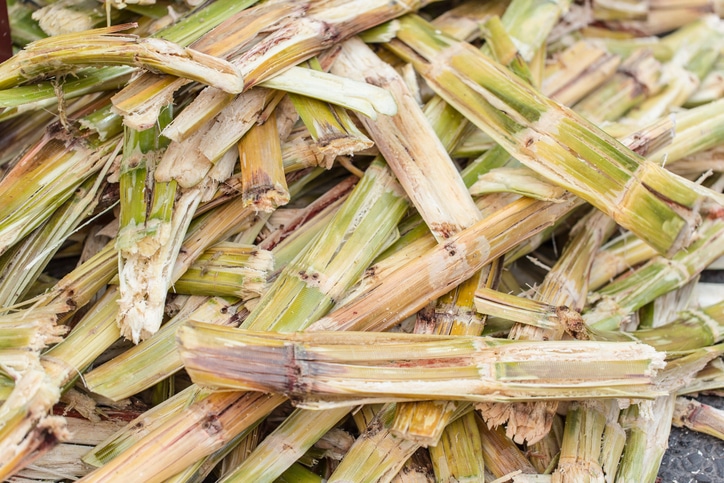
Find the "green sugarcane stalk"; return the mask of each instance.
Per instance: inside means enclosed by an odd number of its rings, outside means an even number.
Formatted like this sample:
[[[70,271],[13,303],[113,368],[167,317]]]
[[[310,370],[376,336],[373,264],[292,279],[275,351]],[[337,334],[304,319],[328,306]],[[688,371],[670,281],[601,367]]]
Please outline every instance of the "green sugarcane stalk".
[[[74,191],[88,178],[103,167],[117,144],[117,139],[113,138],[101,143],[87,137],[71,138],[57,126],[48,131],[38,143],[29,149],[13,168],[0,182],[0,195],[4,201],[0,214],[0,255],[36,228],[73,195]]]
[[[555,482],[571,481],[590,483],[596,482],[604,483],[603,470],[599,462],[602,449],[601,442],[607,418],[601,408],[605,402],[591,401],[572,405],[566,416],[565,430],[558,465],[552,479]]]
[[[178,45],[162,39],[141,38],[130,34],[119,34],[124,30],[135,27],[137,24],[123,24],[118,26],[96,29],[80,33],[63,34],[29,43],[23,50],[7,61],[0,65],[0,89],[7,89],[47,74],[64,74],[82,66],[103,65],[125,65],[141,67],[183,77],[214,86],[231,93],[240,93],[244,87],[244,81],[237,68],[225,61]]]
[[[185,407],[209,396],[209,391],[202,390],[196,386],[192,385],[166,400],[150,409],[99,444],[95,448],[84,455],[82,459],[86,463],[95,467],[100,467],[112,460],[139,439],[164,423]]]
[[[265,250],[261,250],[254,246],[229,242],[221,242],[207,249],[171,287],[173,292],[181,294],[215,296],[227,296],[247,299],[260,295],[265,291],[267,284],[267,275],[272,272],[274,259],[271,253]]]
[[[667,395],[650,402],[644,402],[631,406],[622,412],[620,419],[621,424],[628,433],[627,439],[620,465],[616,474],[616,482],[624,483],[643,482],[654,482],[667,445],[674,409],[675,395]],[[642,405],[649,405],[648,409],[644,414]]]
[[[379,250],[383,248],[390,234],[406,208],[406,203],[399,188],[388,169],[381,162],[376,162],[367,171],[364,177],[330,223],[315,239],[302,256],[297,257],[280,275],[244,323],[244,327],[277,328],[277,331],[304,328],[330,309],[334,303],[357,278]],[[289,307],[300,307],[293,310],[282,310]],[[363,250],[361,240],[366,240],[366,245]],[[360,211],[366,215],[361,218]]]
[[[0,257],[0,306],[5,307],[13,305],[25,296],[33,283],[43,270],[64,241],[96,206],[98,201],[98,193],[110,165],[109,164],[97,174],[91,177],[76,189],[71,198],[55,211],[45,223]]]
[[[630,55],[621,63],[616,72],[607,82],[574,105],[573,109],[582,116],[595,122],[616,121],[634,106],[638,105],[648,97],[656,94],[662,87],[659,76],[661,66],[649,50],[640,50]]]
[[[304,7],[279,3],[269,3],[251,8],[258,0],[232,1],[224,0],[211,3],[157,34],[161,38],[177,43],[184,47],[189,47],[209,55],[225,58],[243,47],[258,34],[260,30],[276,20],[281,20],[287,15],[299,14]],[[189,82],[185,79],[167,75],[161,75],[148,72],[137,77],[112,98],[114,108],[124,119],[125,124],[137,130],[149,129],[154,123],[162,107],[166,105],[178,89]]]
[[[159,136],[159,131],[171,120],[171,111],[169,107],[158,120],[159,126],[140,132],[126,127],[120,178],[120,198],[121,204],[119,233],[115,242],[119,253],[119,284],[121,295],[118,322],[122,329],[123,335],[136,343],[156,332],[161,323],[169,270],[181,240],[179,232],[185,231],[199,201],[197,196],[184,194],[176,204],[176,182],[154,183],[153,176],[159,154],[168,141]]]
[[[403,214],[406,204],[390,173],[380,162],[367,169],[367,174],[327,228],[319,235],[305,253],[285,269],[244,322],[243,327],[282,330],[299,330],[329,309],[338,295],[343,292],[358,278],[359,274],[385,244],[390,234]],[[155,434],[168,434],[170,438],[180,438],[180,442],[168,448],[166,460],[154,459],[154,469],[149,471],[150,481],[155,481],[176,472],[221,447],[241,431],[245,430],[274,407],[285,401],[283,396],[270,396],[258,411],[241,418],[241,422],[223,421],[224,428],[230,428],[210,444],[199,446],[194,434],[186,429],[189,422],[180,415],[169,420],[166,425],[138,440],[117,458],[87,478],[101,479],[110,474],[117,475],[132,468],[123,465],[127,458],[132,458],[137,462],[141,454],[154,455],[143,449],[155,444]],[[233,392],[214,394],[188,408],[196,414],[203,414],[209,404],[221,412],[224,405],[238,407],[240,412],[249,405],[259,404],[257,394]],[[331,258],[325,266],[320,265],[322,253]],[[192,447],[191,455],[184,459],[177,458],[188,454]],[[359,210],[367,215],[360,218]],[[381,211],[385,217],[382,224]]]
[[[353,154],[358,151],[373,147],[373,142],[358,129],[349,116],[347,111],[336,106],[311,98],[290,93],[289,98],[292,102],[301,119],[307,127],[314,141],[318,143],[319,149],[324,154],[335,155]],[[306,62],[309,69],[321,71],[322,67],[318,59],[314,58]]]
[[[724,226],[717,220],[705,220],[697,232],[698,238],[687,250],[683,250],[668,260],[658,256],[631,274],[621,277],[598,291],[600,301],[583,315],[586,324],[598,330],[616,330],[629,314],[661,295],[684,285],[699,273],[724,252],[723,231]]]
[[[333,407],[361,399],[380,397],[383,401],[428,398],[477,401],[564,398],[580,396],[603,397],[638,393],[643,397],[657,396],[657,391],[646,385],[648,371],[661,367],[662,355],[642,344],[606,343],[583,341],[538,342],[530,341],[505,341],[463,336],[452,337],[411,334],[338,333],[270,333],[233,329],[200,323],[186,323],[178,332],[182,355],[187,370],[195,381],[211,387],[284,393],[311,407]],[[295,349],[297,363],[283,355],[290,344]],[[369,379],[370,370],[384,376],[383,381],[373,381]],[[564,375],[553,368],[565,363],[568,368]],[[605,374],[591,368],[606,365]],[[246,349],[242,352],[234,350],[240,343]],[[295,371],[295,375],[288,375],[287,366]]]
[[[175,316],[165,324],[161,330],[149,338],[118,356],[86,373],[84,377],[85,386],[95,393],[116,401],[129,397],[165,379],[182,368],[175,346],[174,335],[178,327],[186,320],[202,320],[212,323],[238,325],[238,321],[244,311],[227,300],[192,295]],[[119,381],[119,374],[124,374]]]
[[[631,229],[661,252],[670,254],[689,243],[697,207],[701,200],[693,193],[688,184],[647,162],[612,139],[597,128],[561,106],[533,91],[469,45],[455,41],[437,33],[418,17],[407,16],[400,20],[402,27],[396,40],[388,45],[404,58],[411,61],[436,91],[520,160],[544,176],[580,196],[611,216],[622,225]],[[545,158],[549,161],[544,166],[538,161]],[[679,205],[674,209],[668,202],[673,201]],[[589,186],[594,178],[597,186]],[[666,192],[666,200],[659,194]],[[606,194],[600,191],[606,185]],[[625,205],[636,200],[634,205]]]
[[[87,94],[117,89],[127,83],[134,69],[130,67],[119,66],[102,69],[88,69],[80,71],[74,77],[59,83],[43,82],[26,86],[19,86],[9,89],[0,90],[0,120],[4,121],[21,115],[27,112],[50,108],[58,104],[58,94],[60,90],[63,101],[67,101]]]
[[[621,61],[620,57],[607,51],[606,49],[591,42],[580,40],[553,58],[554,62],[547,65],[541,87],[541,92],[564,105],[573,105],[609,79],[614,73]]]
[[[224,483],[253,481],[258,482],[271,482],[294,466],[293,464],[327,432],[349,413],[348,408],[343,407],[324,411],[318,411],[314,412],[298,409],[288,417],[268,436],[262,441],[243,463],[227,474],[220,481]]]
[[[393,416],[394,410],[394,405],[385,405],[364,427],[363,431],[328,480],[329,482],[342,483],[346,481],[372,481],[387,482],[392,480],[406,462],[419,447],[419,443],[406,439],[394,436],[389,429],[390,420]]]
[[[85,482],[107,481],[108,477],[117,478],[130,471],[137,477],[149,482],[160,482],[175,475],[191,464],[223,447],[225,443],[242,433],[248,432],[284,400],[283,396],[255,393],[226,392],[214,394],[184,407],[147,433],[134,441],[107,463],[83,478]],[[155,451],[161,448],[179,450],[179,458],[159,458]],[[151,456],[150,463],[141,470],[130,462]],[[214,425],[209,425],[210,418],[214,421]]]
[[[611,282],[620,274],[637,266],[656,256],[655,250],[630,232],[625,232],[604,245],[596,256],[592,266],[589,281],[589,289],[594,291]]]
[[[286,470],[275,482],[278,483],[322,483],[323,479],[319,476],[301,465],[295,463]]]
[[[677,427],[684,427],[722,439],[724,439],[724,411],[699,402],[695,400],[681,397],[676,397],[673,418],[673,425]]]
[[[289,67],[312,57],[332,45],[371,27],[424,6],[429,1],[425,0],[415,1],[409,4],[390,4],[381,0],[358,2],[351,4],[345,0],[337,0],[313,5],[304,16],[283,22],[277,29],[263,40],[232,61],[241,68],[246,90],[278,74]],[[234,99],[220,90],[211,88],[203,90],[190,106],[189,117],[181,116],[177,121],[178,125],[189,121],[189,127],[179,130],[185,138],[200,127],[195,121],[200,119],[205,121],[214,116]],[[170,132],[165,134],[176,140],[181,140]],[[291,77],[290,84],[294,84],[295,80]]]
[[[484,465],[482,443],[474,412],[469,412],[447,426],[440,441],[437,445],[430,448],[431,456],[436,480],[448,482],[459,481],[476,481],[484,478]],[[458,445],[459,440],[474,442],[470,445]]]
[[[393,267],[385,279],[374,279],[371,284],[330,314],[320,319],[311,326],[312,330],[383,330],[394,325],[423,307],[430,301],[448,292],[462,280],[469,278],[485,265],[528,237],[532,236],[572,209],[578,203],[570,198],[563,197],[560,203],[553,203],[523,199],[514,202],[490,215],[471,227],[450,238],[447,242],[430,248],[417,258]],[[430,269],[436,276],[426,275]]]

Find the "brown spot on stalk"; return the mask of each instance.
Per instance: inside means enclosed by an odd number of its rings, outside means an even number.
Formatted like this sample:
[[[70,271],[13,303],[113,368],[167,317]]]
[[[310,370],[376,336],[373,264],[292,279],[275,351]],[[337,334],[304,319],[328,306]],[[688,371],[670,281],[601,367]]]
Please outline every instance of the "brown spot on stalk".
[[[221,432],[223,428],[216,415],[210,415],[203,421],[202,426],[203,430],[209,434],[209,435],[213,435],[217,434]]]
[[[724,207],[717,205],[709,207],[706,211],[706,217],[711,220],[724,219]]]
[[[560,306],[555,309],[556,314],[562,325],[566,333],[579,340],[588,340],[589,338],[586,326],[581,316],[577,311],[573,310],[566,306]]]
[[[455,234],[460,231],[459,227],[450,223],[442,222],[444,223],[433,223],[430,225],[430,229],[441,237],[445,239],[449,238]]]
[[[395,366],[402,368],[427,368],[450,367],[464,366],[470,363],[470,359],[463,357],[459,357],[455,358],[431,359],[400,360],[395,361]]]
[[[286,363],[283,365],[286,369],[287,391],[288,394],[307,394],[309,391],[309,384],[305,382],[302,367],[304,360],[299,358],[297,354],[297,350],[294,344],[285,345],[286,358],[285,356]]]
[[[455,244],[453,243],[448,243],[444,245],[444,248],[450,257],[454,257],[457,253]]]

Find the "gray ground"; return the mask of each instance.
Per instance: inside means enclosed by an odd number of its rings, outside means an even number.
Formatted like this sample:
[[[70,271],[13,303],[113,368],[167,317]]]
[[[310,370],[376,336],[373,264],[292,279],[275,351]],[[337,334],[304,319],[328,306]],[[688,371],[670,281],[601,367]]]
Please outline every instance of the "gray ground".
[[[669,448],[664,456],[659,474],[661,483],[724,483],[724,441],[686,429],[672,428],[669,440]],[[724,410],[724,398],[702,396],[697,399],[701,402]]]

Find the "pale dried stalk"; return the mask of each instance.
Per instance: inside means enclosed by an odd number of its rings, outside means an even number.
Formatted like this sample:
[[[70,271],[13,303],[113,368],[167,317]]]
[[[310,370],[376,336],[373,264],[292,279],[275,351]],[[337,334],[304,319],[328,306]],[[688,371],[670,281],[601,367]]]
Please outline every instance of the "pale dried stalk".
[[[340,464],[327,481],[331,483],[344,483],[350,481],[364,481],[387,482],[391,481],[405,463],[419,447],[418,443],[394,436],[387,427],[394,411],[394,405],[387,405],[381,409],[369,423],[364,426],[364,430],[347,453]]]
[[[513,202],[443,243],[430,249],[421,256],[393,270],[386,278],[376,280],[362,292],[327,316],[320,319],[311,326],[311,330],[385,330],[417,311],[430,301],[443,295],[479,270],[485,265],[525,239],[544,229],[577,205],[578,201],[566,196],[558,203],[553,203],[523,199]]]
[[[242,198],[247,206],[253,207],[256,211],[271,212],[277,208],[289,202],[289,194],[284,173],[281,145],[279,134],[277,127],[276,117],[273,113],[264,123],[253,126],[244,136],[238,144],[239,160],[241,165],[242,187]]]
[[[119,32],[137,26],[134,24],[126,24],[111,27],[55,36],[28,44],[25,49],[3,64],[0,70],[0,89],[6,89],[45,74],[62,74],[75,69],[80,66],[121,64],[141,67],[195,80],[218,88],[228,93],[240,93],[244,87],[244,81],[237,67],[223,60],[189,49],[185,49],[173,43],[161,39],[145,38]]]
[[[196,382],[211,387],[284,393],[310,407],[331,407],[355,404],[357,399],[404,400],[429,399],[458,399],[481,402],[488,401],[562,399],[577,397],[617,397],[625,394],[649,397],[658,395],[657,391],[645,386],[657,369],[662,367],[663,355],[644,345],[633,343],[606,343],[586,341],[503,341],[466,336],[431,336],[415,334],[383,334],[360,332],[296,333],[292,334],[249,331],[198,323],[186,323],[178,332],[181,353],[187,371]],[[385,374],[384,380],[370,380],[368,376],[376,371]],[[294,360],[289,360],[289,346],[294,349]],[[557,370],[562,364],[568,368],[564,373]]]
[[[370,82],[391,92],[398,106],[399,113],[392,117],[381,117],[376,120],[360,117],[361,121],[439,243],[481,219],[480,213],[470,197],[452,161],[402,79],[392,67],[382,61],[360,41],[353,39],[344,43],[339,56],[332,69],[336,74]],[[418,141],[410,143],[410,138]]]
[[[131,479],[140,478],[146,482],[161,482],[183,470],[190,464],[222,447],[226,442],[243,431],[247,431],[285,400],[283,396],[254,393],[229,392],[212,395],[179,411],[168,420],[113,459],[81,480],[86,483],[108,481],[108,479]],[[157,451],[162,451],[166,457],[159,459]],[[137,464],[140,459],[148,461],[143,465]]]
[[[312,57],[335,44],[362,31],[396,17],[415,10],[427,4],[429,0],[417,0],[404,4],[391,4],[383,0],[356,0],[351,3],[346,0],[332,0],[313,5],[304,17],[290,19],[282,23],[277,30],[235,59],[234,64],[239,66],[245,81],[245,90],[250,88],[296,64]],[[219,89],[207,88],[191,103],[190,119],[210,120],[234,99],[228,95]],[[190,135],[199,125],[193,126],[183,130],[184,137]]]
[[[564,105],[573,105],[612,76],[621,61],[620,57],[610,53],[605,49],[585,40],[577,42],[556,56],[553,63],[547,65],[541,87],[543,93]]]
[[[539,315],[537,320],[544,322],[553,322],[553,326],[544,327],[527,324],[516,324],[510,331],[509,338],[521,340],[559,340],[567,333],[577,338],[587,338],[584,325],[579,313],[584,305],[588,289],[586,281],[597,250],[615,228],[615,223],[607,216],[601,212],[595,211],[582,219],[572,231],[572,236],[558,261],[548,273],[536,293],[535,300],[549,304],[547,309],[536,308]],[[532,444],[544,437],[550,430],[557,407],[557,402],[548,403],[522,403],[503,408],[497,408],[495,419],[482,412],[487,422],[496,426],[507,421],[506,434],[520,444],[525,440]],[[528,304],[535,307],[534,301]]]
[[[702,403],[692,399],[677,397],[675,403],[673,418],[673,425],[677,427],[684,427],[716,437],[720,439],[724,439],[724,411]]]
[[[560,105],[540,95],[468,44],[454,41],[437,32],[418,17],[408,15],[400,20],[402,26],[397,39],[389,44],[397,53],[410,60],[428,81],[432,88],[525,164],[560,185],[582,197],[645,239],[664,253],[671,253],[688,244],[695,224],[698,207],[702,200],[688,183],[653,165],[625,148],[594,126]],[[678,206],[673,209],[669,202],[675,200]],[[544,157],[550,162],[539,164]],[[601,175],[607,173],[605,183]],[[622,207],[630,202],[635,204]]]
[[[306,4],[293,4],[289,2],[270,2],[253,8],[245,9],[256,0],[230,2],[222,11],[224,15],[218,15],[216,11],[223,6],[219,4],[199,11],[173,27],[177,30],[182,30],[183,24],[192,25],[196,16],[196,28],[202,27],[202,31],[197,31],[193,35],[187,34],[180,43],[185,46],[201,34],[205,34],[192,44],[192,48],[206,54],[223,58],[244,46],[272,22],[279,21],[289,16],[298,15],[305,10]],[[152,127],[159,115],[161,108],[172,100],[174,92],[187,83],[187,79],[149,73],[145,73],[135,79],[112,98],[114,112],[122,115],[127,126],[140,130]],[[176,39],[176,35],[162,32],[161,38]]]
[[[481,418],[477,418],[479,430],[481,435],[485,468],[496,478],[501,478],[514,472],[520,471],[533,474],[536,473],[535,469],[515,443],[505,435],[505,430],[501,427],[490,429]]]

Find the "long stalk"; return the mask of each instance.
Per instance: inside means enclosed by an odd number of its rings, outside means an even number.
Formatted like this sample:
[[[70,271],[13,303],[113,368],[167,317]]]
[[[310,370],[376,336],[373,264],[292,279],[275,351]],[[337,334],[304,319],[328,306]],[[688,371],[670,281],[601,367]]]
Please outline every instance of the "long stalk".
[[[366,289],[327,316],[320,319],[311,326],[311,330],[383,330],[394,325],[423,307],[430,301],[448,292],[462,280],[467,279],[489,262],[506,252],[510,248],[543,229],[565,214],[578,203],[573,198],[565,197],[558,203],[553,203],[523,199],[513,202],[443,243],[429,249],[421,255],[393,269],[386,278],[374,280]],[[429,275],[430,269],[435,275]]]
[[[640,393],[644,398],[656,395],[656,391],[646,387],[649,372],[661,367],[662,355],[640,344],[604,343],[585,341],[536,342],[528,341],[504,341],[461,336],[431,336],[412,334],[339,333],[329,332],[285,334],[238,330],[200,323],[189,323],[179,329],[178,336],[186,369],[197,382],[211,387],[278,392],[284,393],[312,407],[320,407],[350,404],[346,399],[381,397],[383,401],[428,398],[478,401],[562,398],[578,396],[601,397]],[[376,382],[368,379],[371,372],[385,376]],[[564,374],[555,370],[561,364],[568,368]],[[294,361],[288,357],[289,347],[294,349]],[[233,349],[240,346],[246,348],[242,353]]]
[[[238,320],[239,316],[233,305],[223,299],[195,296],[189,298],[177,315],[166,323],[162,329],[151,337],[104,364],[93,369],[84,376],[85,386],[93,392],[117,401],[134,395],[171,375],[182,368],[172,335],[184,321],[191,319],[208,321],[209,323],[232,324]],[[118,374],[123,374],[123,379],[119,380]]]
[[[246,90],[278,74],[286,68],[313,57],[323,50],[368,28],[409,12],[414,11],[428,3],[428,0],[419,0],[406,4],[390,4],[382,0],[368,1],[357,0],[353,3],[343,0],[335,0],[314,5],[304,16],[283,21],[273,33],[235,59],[234,64],[239,66],[245,81]],[[232,101],[233,97],[216,88],[208,88],[201,92],[189,107],[193,113],[190,118],[191,124],[190,129],[184,129],[184,138],[201,126],[192,121],[198,119],[207,120],[213,117]],[[174,140],[174,134],[166,133]],[[183,116],[177,122],[184,120]],[[294,83],[293,77],[289,82]]]
[[[140,38],[134,35],[119,33],[136,25],[128,24],[82,32],[59,35],[28,44],[25,49],[4,63],[0,65],[0,89],[7,89],[46,74],[62,74],[81,66],[104,65],[128,65],[141,67],[187,78],[217,87],[227,92],[240,93],[244,87],[244,81],[237,68],[225,61],[190,49],[185,49],[173,43],[160,39]]]
[[[571,231],[571,237],[557,262],[546,275],[535,296],[536,301],[544,301],[550,304],[547,309],[540,310],[539,302],[526,301],[537,313],[535,320],[542,322],[537,326],[530,324],[515,324],[509,334],[509,339],[524,340],[561,340],[566,333],[575,338],[587,338],[579,311],[583,308],[588,290],[587,281],[591,265],[599,247],[615,228],[615,223],[603,213],[596,211],[583,218]],[[497,426],[507,421],[506,433],[517,442],[527,441],[531,444],[538,442],[549,432],[558,406],[556,402],[522,403],[496,408],[488,413],[482,408],[483,415],[487,423]],[[553,322],[552,326],[546,322]]]
[[[304,255],[297,258],[278,278],[242,325],[252,329],[299,330],[330,309],[335,299],[351,285],[380,249],[385,245],[406,207],[399,188],[386,167],[379,163],[370,166],[366,175],[326,229],[316,237]],[[185,414],[179,414],[160,427],[135,442],[123,453],[88,477],[88,481],[101,480],[108,475],[118,475],[134,471],[127,462],[133,460],[137,464],[144,455],[149,458],[148,481],[158,481],[182,470],[188,465],[220,448],[240,432],[245,431],[286,399],[282,396],[267,396],[260,403],[256,393],[215,393],[188,408],[195,415],[195,419],[184,418]],[[190,425],[203,424],[198,418],[216,417],[213,410],[229,416],[220,421],[219,437],[204,445],[197,444],[199,436]],[[167,448],[164,459],[159,459],[149,447],[154,447],[158,438],[165,433],[174,443]],[[328,262],[321,266],[322,255],[326,255]],[[379,213],[384,210],[384,219]]]
[[[454,41],[438,33],[418,17],[407,16],[400,20],[402,26],[396,40],[389,44],[398,54],[411,61],[428,81],[433,89],[527,166],[586,200],[644,239],[662,253],[671,254],[690,242],[696,215],[701,198],[692,192],[689,184],[641,158],[574,113],[536,92],[468,44]]]
[[[376,120],[360,117],[361,121],[378,147],[415,206],[436,238],[440,242],[477,221],[481,218],[479,213],[446,151],[402,80],[392,67],[382,61],[360,41],[355,39],[345,42],[331,71],[343,76],[367,80],[391,92],[398,106],[398,115],[380,117]],[[409,143],[411,138],[417,138],[419,142]],[[374,78],[369,77],[374,72]]]

